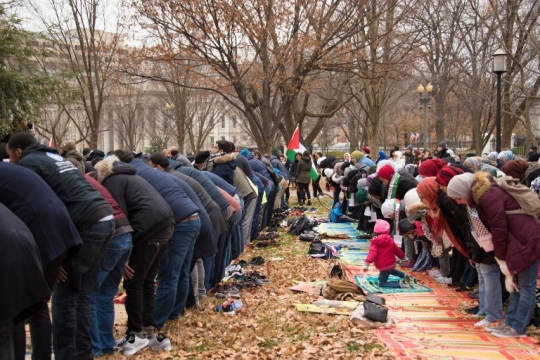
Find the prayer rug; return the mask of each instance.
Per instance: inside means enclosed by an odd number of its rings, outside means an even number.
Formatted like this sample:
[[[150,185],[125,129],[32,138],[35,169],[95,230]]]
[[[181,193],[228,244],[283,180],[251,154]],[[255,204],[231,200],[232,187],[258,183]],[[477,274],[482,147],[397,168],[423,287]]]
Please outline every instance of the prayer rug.
[[[421,293],[433,291],[431,289],[423,285],[420,285],[415,279],[411,279],[411,282],[408,284],[410,288],[400,288],[380,287],[378,283],[378,276],[362,276],[354,275],[355,283],[361,287],[366,293],[371,294],[382,294],[405,293]],[[396,276],[390,275],[388,280],[397,282],[402,279]]]

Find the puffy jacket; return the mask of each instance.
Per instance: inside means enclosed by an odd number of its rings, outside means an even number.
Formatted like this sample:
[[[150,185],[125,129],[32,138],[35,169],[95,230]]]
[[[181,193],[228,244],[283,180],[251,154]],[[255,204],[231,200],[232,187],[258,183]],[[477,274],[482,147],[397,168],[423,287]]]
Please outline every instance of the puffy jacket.
[[[137,175],[135,168],[118,160],[115,156],[111,156],[96,164],[96,169],[98,173],[98,179],[102,184],[112,195],[128,218],[134,231],[132,239],[134,245],[140,241],[150,239],[165,228],[175,224],[174,215],[170,207],[157,190],[141,177]]]
[[[249,154],[247,158],[250,166],[253,172],[255,172],[263,176],[269,180],[273,182],[272,178],[268,172],[266,166],[259,160],[254,158],[253,154]]]
[[[374,263],[376,268],[380,271],[395,269],[396,264],[395,256],[404,260],[405,255],[401,249],[396,245],[392,237],[388,235],[379,235],[379,236],[371,240],[368,256],[365,261],[365,264]]]
[[[82,241],[76,228],[71,219],[66,207],[44,180],[32,171],[21,166],[0,162],[0,202],[7,207],[28,226],[33,235],[40,252],[41,260],[44,265],[57,258],[66,251],[81,245]]]
[[[185,174],[167,167],[164,171],[186,182],[196,194],[207,213],[211,221],[210,224],[210,228],[215,234],[219,234],[229,231],[227,224],[219,206],[210,196],[205,190],[202,185],[197,182],[196,180]]]
[[[88,182],[80,171],[69,161],[60,156],[56,150],[36,143],[25,148],[19,161],[19,165],[29,168],[43,178],[55,193],[66,206],[73,222],[79,231],[83,230],[94,224],[103,218],[114,214],[113,210],[100,194]]]
[[[86,173],[84,176],[87,180],[94,188],[100,192],[100,193],[113,209],[114,213],[115,227],[115,231],[113,236],[118,236],[127,233],[134,232],[130,225],[127,217],[117,202],[107,189],[103,186],[95,179]]]
[[[237,155],[235,159],[237,168],[240,168],[249,179],[253,182],[255,182],[253,172],[247,158],[240,154],[238,155]]]
[[[309,184],[311,181],[311,173],[312,161],[310,157],[302,157],[298,162],[295,175],[296,179],[296,183],[305,184]]]
[[[284,164],[282,164],[280,160],[275,156],[271,156],[271,157],[270,161],[273,167],[274,168],[279,170],[281,175],[287,180],[289,180],[290,176],[289,173]]]
[[[218,156],[213,158],[213,166],[211,170],[212,172],[220,177],[232,185],[234,180],[234,171],[236,168],[236,163],[234,155],[230,154],[224,154],[226,155]]]
[[[182,189],[174,180],[174,178],[169,175],[151,167],[139,159],[133,159],[129,164],[135,168],[137,172],[137,174],[147,181],[156,189],[169,205],[174,214],[175,223],[178,223],[184,219],[200,211],[199,207],[193,203]]]
[[[475,180],[470,191],[468,202],[470,206],[477,209],[479,217],[482,222],[491,233],[495,255],[498,259],[506,261],[508,268],[512,274],[517,274],[529,267],[540,258],[540,222],[537,218],[523,214],[509,215],[505,211],[519,210],[520,206],[512,196],[497,186],[491,176],[484,172],[477,172],[474,176]]]
[[[222,189],[227,192],[230,196],[234,196],[236,194],[240,195],[234,186],[228,183],[220,177],[213,173],[206,171],[204,171],[200,172],[209,178],[211,182],[212,182],[218,187]]]

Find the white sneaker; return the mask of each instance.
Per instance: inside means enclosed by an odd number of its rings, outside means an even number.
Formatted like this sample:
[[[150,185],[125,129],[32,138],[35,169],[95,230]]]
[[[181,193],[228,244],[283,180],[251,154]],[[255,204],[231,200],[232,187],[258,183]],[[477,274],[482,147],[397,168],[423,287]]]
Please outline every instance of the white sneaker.
[[[484,327],[485,330],[490,332],[503,331],[509,329],[510,327],[509,325],[505,324],[504,320],[503,322],[496,326],[488,326]]]
[[[436,277],[440,277],[441,275],[439,271],[440,270],[427,270],[428,275],[435,278]]]
[[[494,326],[497,322],[495,321],[490,321],[486,319],[484,319],[474,324],[474,327]]]
[[[443,277],[442,277],[435,278],[436,281],[442,284],[446,284],[450,285],[452,284],[452,280],[451,278]]]
[[[145,347],[149,344],[149,340],[146,338],[141,338],[133,334],[129,335],[128,340],[124,343],[123,348],[123,354],[127,356],[133,355],[137,353],[137,352]]]
[[[162,350],[171,351],[171,343],[169,338],[168,338],[163,334],[161,333],[157,333],[151,340],[148,345],[149,348],[154,351],[158,351]]]

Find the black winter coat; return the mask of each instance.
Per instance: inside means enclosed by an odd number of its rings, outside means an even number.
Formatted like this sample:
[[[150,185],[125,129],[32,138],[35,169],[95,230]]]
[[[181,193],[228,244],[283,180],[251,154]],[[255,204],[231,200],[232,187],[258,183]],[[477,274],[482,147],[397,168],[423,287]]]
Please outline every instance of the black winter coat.
[[[113,209],[104,199],[88,182],[80,171],[69,161],[61,157],[56,150],[36,143],[34,143],[25,149],[19,161],[19,165],[23,166],[30,169],[42,177],[60,199],[66,206],[72,220],[79,232],[94,224],[106,216],[114,215]]]
[[[3,274],[0,283],[0,328],[12,322],[17,323],[29,317],[46,304],[50,295],[50,290],[44,277],[38,248],[30,231],[24,223],[4,205],[0,204],[0,246],[3,250],[0,254],[0,274]]]
[[[145,180],[136,174],[136,170],[131,166],[121,162],[113,157],[109,157],[95,165],[98,172],[98,179],[106,189],[110,192],[126,215],[134,231],[132,237],[133,244],[135,245],[141,241],[146,241],[167,227],[175,224],[174,215],[169,205],[158,192]]]
[[[66,207],[42,178],[30,170],[20,166],[0,162],[0,202],[9,208],[17,217],[21,219],[30,230],[39,249],[41,260],[44,265],[56,259],[65,252],[71,249],[76,250],[82,241]]]

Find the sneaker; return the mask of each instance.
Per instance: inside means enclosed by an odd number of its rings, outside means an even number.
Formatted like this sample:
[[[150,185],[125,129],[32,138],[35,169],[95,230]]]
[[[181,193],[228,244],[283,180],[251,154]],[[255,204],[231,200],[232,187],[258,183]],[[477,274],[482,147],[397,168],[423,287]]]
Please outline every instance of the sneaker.
[[[513,328],[509,327],[508,328],[498,331],[493,331],[492,334],[493,335],[500,338],[524,338],[528,335],[517,333]]]
[[[486,314],[484,313],[478,312],[477,314],[473,315],[475,318],[481,318],[486,316]]]
[[[404,280],[401,280],[400,282],[399,280],[400,288],[405,289],[409,289],[410,287],[409,285],[404,282]]]
[[[411,281],[411,279],[409,275],[407,274],[405,274],[404,278],[404,282],[406,283],[410,283]]]
[[[123,346],[123,354],[127,356],[133,355],[137,353],[137,352],[145,347],[149,344],[149,340],[146,338],[141,338],[133,334],[131,334],[126,341]]]
[[[441,284],[445,284],[450,285],[452,284],[452,280],[451,278],[443,277],[439,277],[434,279]]]
[[[494,326],[497,322],[495,321],[490,321],[486,319],[484,319],[474,324],[474,327]]]
[[[506,330],[510,328],[511,327],[503,322],[501,322],[501,323],[495,326],[488,326],[484,327],[485,330],[491,332],[497,332]]]
[[[427,270],[428,275],[432,277],[440,277],[441,275],[440,271],[438,270]]]
[[[479,306],[474,306],[476,307],[469,308],[465,310],[466,313],[471,314],[477,314],[479,311]]]
[[[127,338],[124,336],[116,341],[114,348],[114,350],[121,350],[123,349],[123,345],[127,342]]]
[[[161,333],[157,333],[152,339],[149,343],[148,346],[151,350],[156,351],[164,350],[169,351],[171,351],[171,344],[170,339],[165,336],[165,335]]]

